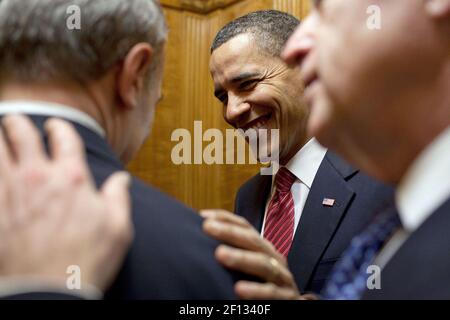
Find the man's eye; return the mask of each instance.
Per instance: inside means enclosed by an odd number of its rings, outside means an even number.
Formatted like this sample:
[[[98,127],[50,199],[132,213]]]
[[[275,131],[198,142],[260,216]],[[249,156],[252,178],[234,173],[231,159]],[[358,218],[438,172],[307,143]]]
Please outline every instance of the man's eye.
[[[250,80],[242,82],[239,86],[240,90],[247,90],[251,89],[256,85],[257,81],[255,80]]]
[[[228,94],[224,93],[226,94],[223,94],[219,96],[218,95],[218,99],[224,104],[227,104],[228,100]]]

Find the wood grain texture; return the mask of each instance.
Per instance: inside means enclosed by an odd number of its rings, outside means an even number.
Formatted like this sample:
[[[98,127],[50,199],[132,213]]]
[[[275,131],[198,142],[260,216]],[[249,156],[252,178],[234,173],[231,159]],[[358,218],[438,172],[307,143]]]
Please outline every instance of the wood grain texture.
[[[196,209],[215,208],[233,209],[235,193],[241,184],[258,172],[259,167],[255,165],[174,165],[171,159],[171,152],[176,143],[171,141],[171,134],[175,129],[186,128],[193,133],[194,121],[199,120],[203,121],[203,129],[216,128],[225,131],[228,127],[222,117],[222,108],[213,95],[213,84],[209,71],[210,45],[217,31],[228,22],[251,11],[273,8],[291,13],[300,18],[307,13],[309,0],[285,0],[191,1],[192,6],[198,6],[200,2],[219,5],[212,10],[186,10],[187,0],[168,0],[162,2],[170,31],[166,52],[166,64],[163,87],[164,98],[157,109],[152,136],[145,144],[136,158],[128,167],[132,172],[145,181],[173,196],[187,205]]]
[[[206,14],[218,9],[224,8],[240,0],[162,0],[161,3],[164,7],[169,8],[180,10],[184,10],[204,14]]]

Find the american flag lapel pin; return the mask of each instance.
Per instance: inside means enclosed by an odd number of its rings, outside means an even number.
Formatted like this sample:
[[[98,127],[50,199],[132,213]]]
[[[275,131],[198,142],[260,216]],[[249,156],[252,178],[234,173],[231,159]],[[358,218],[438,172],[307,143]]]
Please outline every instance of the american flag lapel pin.
[[[329,207],[333,207],[335,205],[336,201],[335,199],[325,198],[324,199],[322,203],[325,206]]]

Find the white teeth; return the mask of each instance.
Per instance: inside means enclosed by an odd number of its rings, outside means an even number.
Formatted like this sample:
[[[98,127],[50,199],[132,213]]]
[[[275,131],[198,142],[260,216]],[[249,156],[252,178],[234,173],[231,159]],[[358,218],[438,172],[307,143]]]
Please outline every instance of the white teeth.
[[[245,130],[244,128],[244,131],[251,129],[253,130],[266,129],[266,126],[268,122],[270,119],[270,117],[266,116],[262,117],[256,122],[256,123],[251,126],[247,126]]]
[[[267,120],[266,119],[262,119],[260,120],[252,126],[252,129],[256,130],[261,129],[265,128],[264,127],[267,122]]]

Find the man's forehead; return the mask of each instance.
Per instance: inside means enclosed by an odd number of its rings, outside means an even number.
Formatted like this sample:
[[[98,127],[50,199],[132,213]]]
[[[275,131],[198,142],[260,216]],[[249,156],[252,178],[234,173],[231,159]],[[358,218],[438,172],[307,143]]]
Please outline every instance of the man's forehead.
[[[247,34],[242,34],[233,38],[215,50],[212,55],[210,65],[211,72],[214,78],[220,78],[226,81],[230,81],[239,77],[261,74],[267,65],[267,58],[256,46],[251,36]]]
[[[242,51],[248,50],[253,48],[252,47],[255,45],[255,41],[253,36],[249,33],[244,33],[236,36],[230,39],[217,49],[225,48],[232,54],[238,54]]]
[[[225,66],[229,67],[239,63],[240,64],[251,63],[259,60],[263,60],[262,54],[257,48],[251,35],[247,34],[241,34],[231,39],[222,45],[213,52],[211,57],[212,61],[212,66]]]

